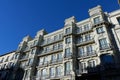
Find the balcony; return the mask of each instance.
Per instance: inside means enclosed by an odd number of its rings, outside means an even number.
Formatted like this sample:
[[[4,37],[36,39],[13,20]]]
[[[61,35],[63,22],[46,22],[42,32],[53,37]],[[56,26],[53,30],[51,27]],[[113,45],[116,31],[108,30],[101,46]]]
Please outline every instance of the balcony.
[[[80,59],[83,58],[81,59],[86,58],[96,56],[97,56],[97,55],[96,51],[91,51],[89,52],[84,52],[81,54],[78,53],[78,58]]]
[[[67,33],[65,32],[63,36],[65,37],[66,36],[73,34],[73,32],[72,31],[68,32]]]
[[[73,57],[72,53],[66,54],[65,52],[64,59],[69,59],[73,58]]]
[[[59,38],[55,40],[53,39],[48,40],[50,41],[44,41],[41,46],[43,47],[46,46],[51,45],[51,44],[60,42],[64,39],[63,38]]]
[[[45,80],[49,78],[49,75],[45,75],[41,76],[39,80]]]
[[[94,40],[94,38],[90,38],[89,40],[77,41],[77,44],[75,45],[79,46],[83,46],[88,44],[96,42]]]
[[[40,56],[46,55],[59,52],[63,51],[63,48],[59,48],[55,49],[51,48],[53,49],[49,49],[48,51],[41,51],[41,54],[37,55]]]
[[[93,67],[87,67],[86,69],[82,69],[76,70],[76,74],[79,76],[87,74],[86,75],[102,74],[109,75],[120,75],[120,64],[116,64],[110,63],[112,64],[109,63],[107,64],[101,64],[97,66]]]
[[[69,70],[71,71],[65,71],[64,75],[67,76],[71,76],[71,72],[73,71]]]
[[[112,48],[112,45],[108,43],[106,44],[104,44],[100,46],[100,51],[109,50],[113,49]]]
[[[23,61],[28,59],[28,55],[23,55],[20,57],[20,61]]]
[[[79,77],[81,75],[90,73],[90,74],[94,73],[98,73],[99,71],[99,69],[95,67],[89,67],[85,69],[76,70],[76,73]]]
[[[49,66],[47,65],[51,62],[47,61],[43,61],[45,62],[40,62],[38,65],[38,67],[44,67]]]
[[[27,52],[30,51],[29,47],[26,47],[23,52]]]
[[[63,59],[58,59],[54,60],[51,60],[49,64],[49,65],[53,65],[58,64],[63,62]]]
[[[85,30],[85,29],[80,31],[80,30],[76,32],[78,33],[75,35],[79,35],[87,33],[92,31],[93,30],[91,26],[90,28],[89,28]]]
[[[93,27],[99,26],[105,24],[106,25],[110,25],[110,23],[106,20],[100,20],[99,22],[95,23],[92,24],[92,28]]]
[[[39,47],[41,46],[37,43],[30,46],[32,47],[30,48]]]

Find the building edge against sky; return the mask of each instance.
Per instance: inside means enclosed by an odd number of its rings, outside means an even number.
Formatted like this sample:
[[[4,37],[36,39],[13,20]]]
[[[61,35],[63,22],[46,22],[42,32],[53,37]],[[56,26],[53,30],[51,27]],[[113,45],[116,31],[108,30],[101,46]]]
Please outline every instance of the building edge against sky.
[[[34,39],[29,36],[24,37],[22,41],[20,43],[17,50],[0,56],[0,78],[2,78],[8,80],[77,80],[79,79],[84,80],[88,79],[89,80],[120,80],[120,49],[120,10],[117,10],[110,13],[104,12],[103,11],[100,5],[99,5],[95,7],[88,10],[90,17],[82,21],[77,22],[77,21],[74,16],[73,16],[69,18],[65,19],[64,23],[65,23],[63,28],[53,32],[47,34],[47,32],[43,29],[37,32],[37,33]]]

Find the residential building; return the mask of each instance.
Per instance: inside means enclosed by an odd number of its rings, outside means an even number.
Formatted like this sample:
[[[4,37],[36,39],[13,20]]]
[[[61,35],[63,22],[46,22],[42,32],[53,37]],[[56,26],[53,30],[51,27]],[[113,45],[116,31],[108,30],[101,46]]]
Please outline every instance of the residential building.
[[[63,28],[58,30],[51,33],[47,33],[44,29],[37,32],[37,33],[34,39],[29,36],[27,36],[23,38],[14,54],[18,55],[17,61],[13,63],[17,64],[16,69],[16,73],[18,69],[22,69],[24,71],[21,74],[22,80],[120,80],[120,28],[120,10],[118,10],[108,13],[103,11],[100,5],[96,6],[96,7],[89,9],[89,18],[86,19],[78,22],[75,18],[74,16],[73,16],[69,18],[65,19],[65,22]],[[6,57],[5,61],[4,63],[0,64],[1,65],[5,63],[9,63],[8,56],[10,55],[8,54],[5,55]],[[2,58],[4,58],[4,55],[2,57],[1,55],[0,60],[3,61]],[[14,53],[10,53],[11,56]],[[16,77],[12,77],[16,79],[18,78]]]

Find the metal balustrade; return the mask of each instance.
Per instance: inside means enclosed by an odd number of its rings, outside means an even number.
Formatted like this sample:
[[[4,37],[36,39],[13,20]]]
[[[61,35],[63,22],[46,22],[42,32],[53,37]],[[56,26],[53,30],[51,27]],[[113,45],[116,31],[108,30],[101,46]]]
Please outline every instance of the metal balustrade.
[[[96,51],[90,51],[88,52],[78,53],[78,58],[82,58],[94,56],[98,56],[97,55]]]
[[[100,46],[100,50],[112,49],[110,48],[112,48],[111,44],[107,43],[108,44],[103,44]]]

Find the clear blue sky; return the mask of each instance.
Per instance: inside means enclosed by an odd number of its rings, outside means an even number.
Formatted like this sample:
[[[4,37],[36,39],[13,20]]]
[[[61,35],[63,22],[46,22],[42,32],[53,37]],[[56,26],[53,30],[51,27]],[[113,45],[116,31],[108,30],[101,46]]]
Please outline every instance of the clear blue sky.
[[[67,17],[75,16],[78,21],[85,19],[89,17],[88,13],[88,9],[89,9],[98,5],[100,5],[102,6],[104,11],[110,12],[114,10],[119,9],[119,4],[118,6],[117,0],[0,0],[0,54],[3,54],[9,52],[13,50],[16,50],[18,45],[24,36],[28,35],[28,34],[32,36],[33,37],[35,36],[36,32],[43,28],[47,30],[47,32],[51,32],[56,30],[62,28],[64,24],[64,19],[69,18]]]

